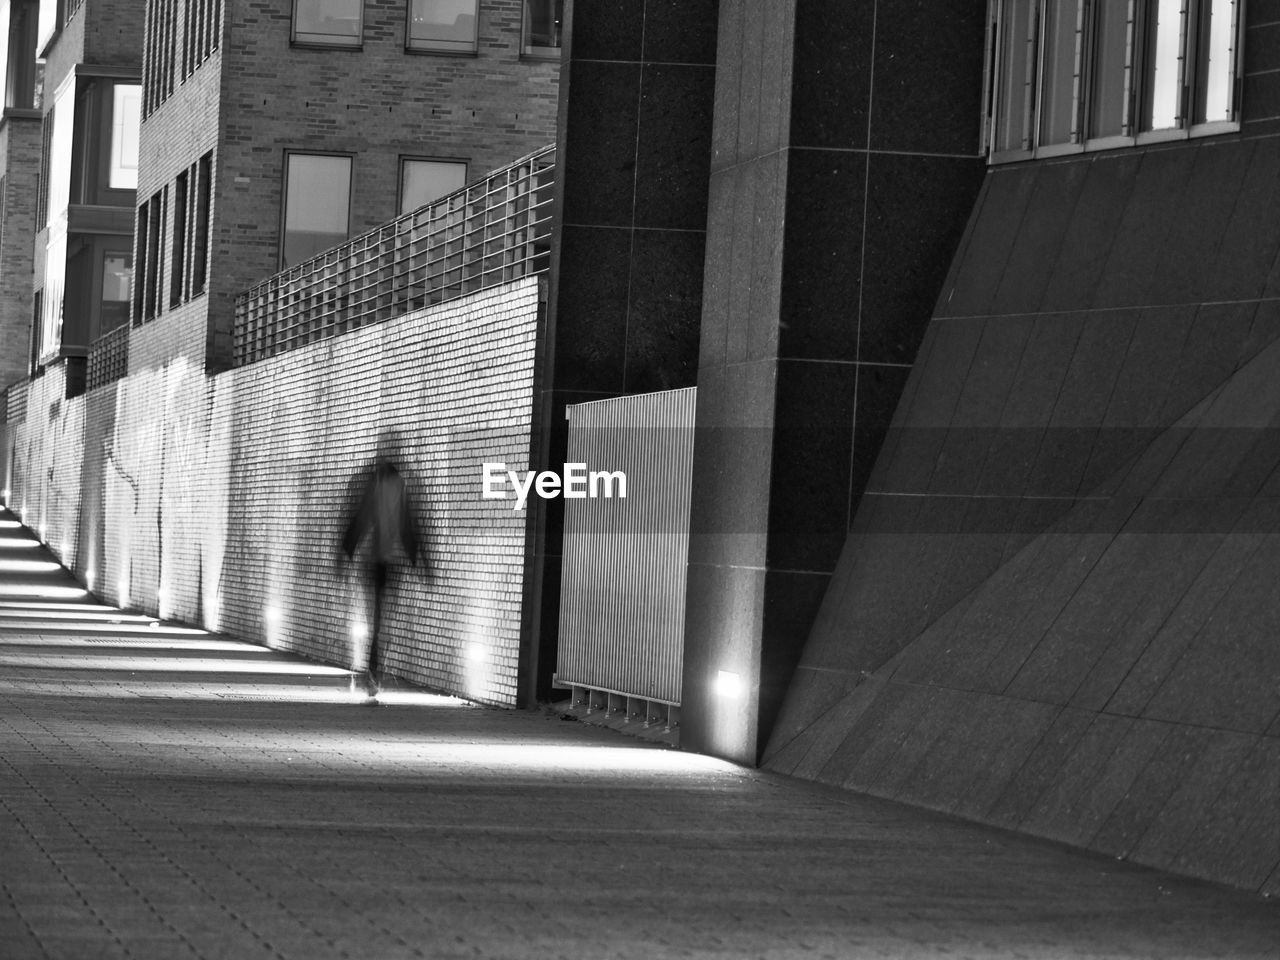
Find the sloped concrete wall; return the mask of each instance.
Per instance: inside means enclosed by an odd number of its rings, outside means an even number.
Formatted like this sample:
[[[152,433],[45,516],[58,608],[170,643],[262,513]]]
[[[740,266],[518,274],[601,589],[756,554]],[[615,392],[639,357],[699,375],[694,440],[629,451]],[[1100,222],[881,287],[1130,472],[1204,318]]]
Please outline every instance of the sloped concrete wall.
[[[1221,139],[992,170],[932,321],[765,758],[771,768],[1084,846],[1116,856],[1272,893],[1280,891],[1280,558],[1280,227],[1280,140]]]

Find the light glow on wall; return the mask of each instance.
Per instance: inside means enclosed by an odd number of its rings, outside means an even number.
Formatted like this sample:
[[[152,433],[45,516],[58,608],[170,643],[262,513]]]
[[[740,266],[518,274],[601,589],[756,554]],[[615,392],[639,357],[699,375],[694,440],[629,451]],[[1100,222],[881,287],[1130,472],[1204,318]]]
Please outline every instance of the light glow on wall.
[[[61,598],[78,599],[86,596],[86,591],[80,587],[58,586],[45,586],[17,583],[19,584],[0,583],[0,596],[33,596],[51,599]]]
[[[282,611],[274,605],[268,605],[264,610],[263,616],[264,622],[265,643],[269,646],[273,646],[279,640],[280,628],[282,621]]]
[[[62,569],[58,563],[50,561],[22,560],[0,559],[0,572],[7,573],[41,573],[54,572]]]
[[[745,691],[740,674],[719,669],[712,687],[718,696],[728,699],[740,699]]]
[[[465,637],[462,651],[464,678],[464,687],[467,697],[474,699],[482,699],[489,682],[488,658],[484,638],[477,632],[471,632]]]
[[[181,673],[256,674],[275,676],[300,676],[333,677],[344,676],[348,673],[345,669],[303,661],[245,661],[222,658],[167,658],[155,656],[126,657],[115,655],[76,654],[58,655],[56,665],[65,669],[144,673]],[[15,654],[6,656],[5,665],[26,668],[51,666],[49,655],[25,656]]]

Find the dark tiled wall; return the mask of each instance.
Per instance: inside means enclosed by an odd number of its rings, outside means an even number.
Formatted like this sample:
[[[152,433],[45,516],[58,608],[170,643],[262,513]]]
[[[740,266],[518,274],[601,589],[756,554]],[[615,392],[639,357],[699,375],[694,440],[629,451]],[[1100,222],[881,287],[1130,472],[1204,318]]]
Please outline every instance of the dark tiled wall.
[[[1101,852],[1261,890],[1280,892],[1280,816],[1264,798],[1280,781],[1280,660],[1275,643],[1280,555],[1274,548],[1280,356],[1280,136],[1262,135],[1271,105],[1261,87],[1248,86],[1243,134],[993,169],[927,332],[808,645],[768,752],[770,767],[1094,848]],[[1259,4],[1251,6],[1250,49],[1265,57]]]
[[[562,204],[551,298],[548,350],[544,356],[538,402],[543,429],[533,455],[534,462],[562,464],[565,439],[563,407],[570,403],[695,385],[697,374],[698,335],[703,296],[703,270],[718,0],[573,0],[567,6],[568,38],[561,84],[558,174]],[[559,599],[560,505],[558,499],[530,506],[548,512],[539,524],[548,534],[535,545],[540,615],[536,621],[539,695],[550,694]]]
[[[1280,131],[1280,2],[1276,0],[1250,0],[1246,5],[1246,31],[1244,43],[1245,64],[1242,107],[1246,131],[1253,133],[1272,133]]]
[[[803,0],[779,4],[722,3],[705,300],[699,375],[699,427],[738,431],[739,444],[700,447],[695,464],[695,513],[722,513],[736,539],[701,538],[692,548],[683,736],[692,745],[752,761],[766,736],[827,585],[981,182],[984,167],[978,156],[983,44],[982,10],[933,0],[902,4]],[[721,669],[751,673],[759,670],[758,728],[724,741],[703,679]],[[759,607],[756,619],[744,624],[743,605]]]

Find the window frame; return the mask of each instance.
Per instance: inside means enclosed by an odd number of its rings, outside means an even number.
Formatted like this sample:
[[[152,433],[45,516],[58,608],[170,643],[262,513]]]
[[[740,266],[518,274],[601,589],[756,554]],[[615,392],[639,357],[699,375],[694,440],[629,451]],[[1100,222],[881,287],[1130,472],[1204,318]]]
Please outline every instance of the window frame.
[[[555,3],[559,0],[521,0],[521,59],[549,60],[553,61],[561,59],[563,46],[563,35],[564,13],[563,4],[561,0],[560,17],[559,21],[561,25],[561,44],[555,47],[536,45],[527,42],[530,36],[530,4],[537,2]]]
[[[470,161],[464,159],[434,156],[408,155],[401,155],[398,159],[398,170],[396,203],[397,217],[407,215],[420,207],[409,210],[403,210],[405,178],[405,172],[409,163],[418,162],[426,162],[459,165],[463,167],[463,187],[467,186],[470,168]],[[436,202],[432,199],[428,204]]]
[[[3,107],[29,110],[35,108],[36,77],[38,72],[35,50],[39,25],[39,0],[10,0],[7,24],[5,70],[0,82],[4,84]]]
[[[1233,21],[1229,30],[1231,102],[1232,119],[1195,122],[1203,57],[1208,56],[1207,42],[1202,43],[1198,32],[1214,0],[1182,0],[1179,15],[1179,103],[1176,126],[1156,129],[1143,129],[1149,101],[1154,7],[1160,0],[1131,0],[1126,22],[1122,116],[1126,132],[1091,137],[1090,127],[1097,115],[1095,96],[1101,75],[1099,31],[1102,27],[1102,0],[1075,0],[1077,19],[1077,42],[1073,61],[1071,141],[1043,144],[1047,19],[1046,12],[1053,0],[990,0],[988,7],[987,66],[984,87],[983,148],[989,164],[994,165],[1237,132],[1241,127],[1242,55],[1246,0],[1231,2]],[[1013,4],[1024,4],[1030,15],[1027,30],[1030,97],[1026,96],[1026,85],[1016,105],[1022,106],[1023,147],[996,150],[997,137],[1006,119],[999,115],[1006,69],[1016,61],[1006,51],[1012,49],[1005,31],[1018,20],[1010,15]]]
[[[332,151],[322,151],[300,148],[286,148],[284,152],[281,171],[280,183],[281,187],[278,244],[278,270],[284,270],[297,264],[285,264],[285,248],[288,226],[288,189],[291,158],[296,156],[344,158],[348,160],[346,235],[336,246],[351,238],[355,164],[355,153]],[[298,262],[304,262],[311,257],[306,257]]]
[[[169,255],[169,310],[175,309],[190,298],[187,289],[189,262],[189,231],[192,226],[190,212],[192,193],[190,186],[190,167],[178,172],[173,182],[172,227],[172,238]]]
[[[213,151],[203,154],[191,168],[196,181],[192,190],[192,233],[189,262],[190,275],[188,298],[193,299],[207,292],[209,271],[211,226],[214,197],[212,188],[213,166]]]
[[[311,33],[300,34],[298,27],[298,7],[309,0],[291,0],[291,19],[290,42],[293,47],[330,50],[361,50],[363,46],[363,31],[365,23],[364,10],[365,5],[364,0],[351,0],[358,4],[359,14],[357,31],[354,37],[349,36]]]
[[[118,245],[120,237],[113,242],[102,243],[98,248],[98,255],[95,267],[95,285],[96,295],[94,299],[97,316],[97,335],[99,336],[116,329],[130,326],[130,311],[133,298],[133,249]],[[124,301],[111,301],[125,303],[125,308],[122,322],[107,327],[103,322],[104,306],[108,301],[102,296],[106,275],[106,261],[112,257],[122,257],[126,262],[126,270],[130,274],[128,295]]]
[[[412,34],[413,15],[415,0],[407,0],[406,7],[404,48],[406,53],[426,55],[467,57],[478,56],[479,24],[479,0],[470,0],[472,5],[474,30],[471,42],[467,44],[457,41],[438,41],[426,40],[418,41],[416,45]],[[432,44],[447,44],[444,46],[437,46]]]

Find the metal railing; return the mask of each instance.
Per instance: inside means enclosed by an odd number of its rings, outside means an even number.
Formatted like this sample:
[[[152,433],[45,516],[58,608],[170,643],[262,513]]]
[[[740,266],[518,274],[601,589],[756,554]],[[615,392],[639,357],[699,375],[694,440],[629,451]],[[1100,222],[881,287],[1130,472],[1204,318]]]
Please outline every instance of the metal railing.
[[[319,340],[545,270],[549,268],[555,153],[554,144],[535,152],[459,190],[268,278],[237,297],[234,333],[234,362],[238,367]]]
[[[87,364],[87,389],[91,390],[123,378],[127,372],[128,365],[130,328],[127,322],[102,335],[91,344]]]

